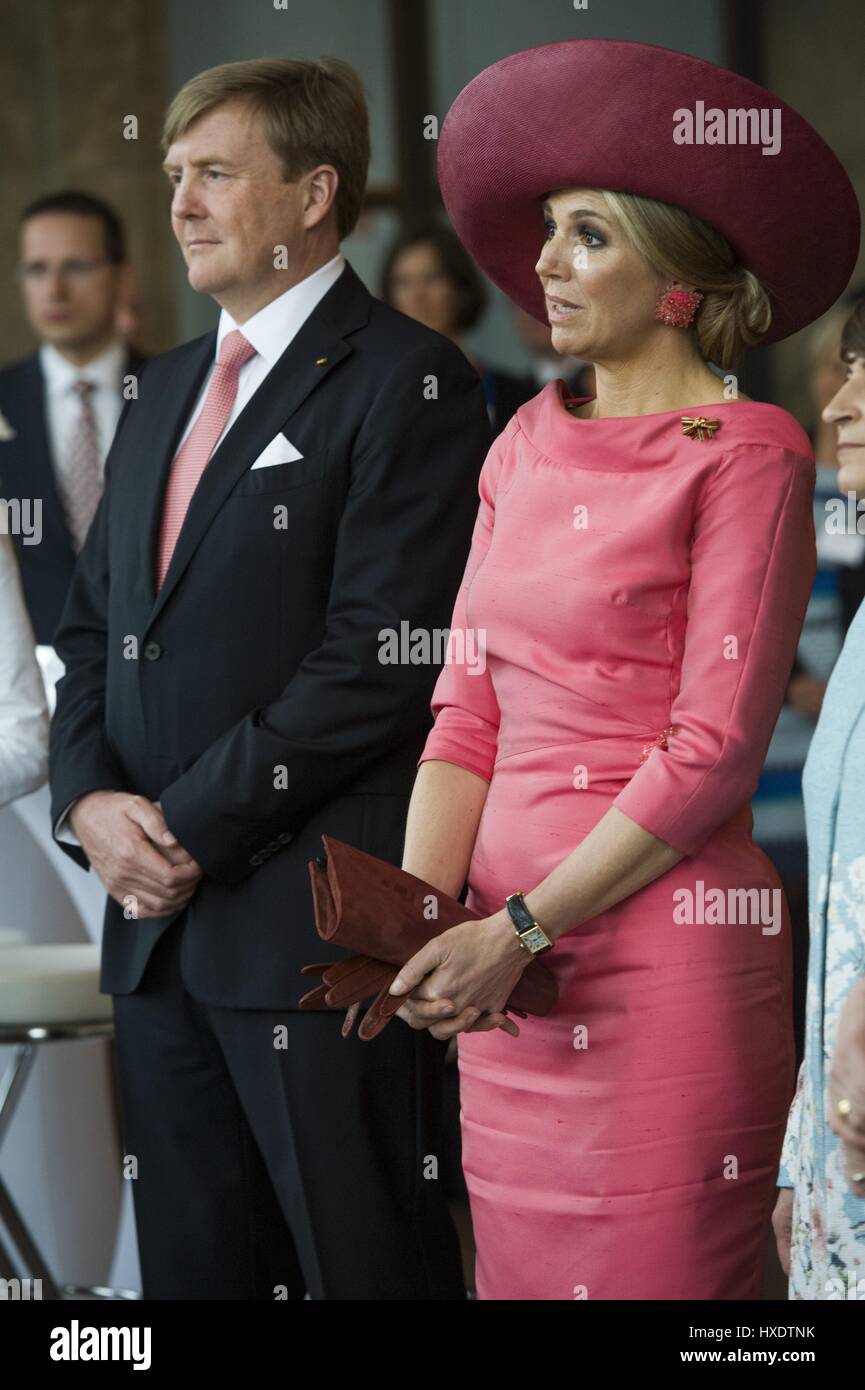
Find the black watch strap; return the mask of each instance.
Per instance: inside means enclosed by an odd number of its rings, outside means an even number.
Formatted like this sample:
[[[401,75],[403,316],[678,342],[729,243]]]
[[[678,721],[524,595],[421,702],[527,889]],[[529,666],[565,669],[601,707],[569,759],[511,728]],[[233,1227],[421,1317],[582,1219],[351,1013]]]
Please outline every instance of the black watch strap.
[[[507,896],[505,905],[521,943],[532,956],[552,948],[553,942],[528,910],[521,892],[516,892]]]

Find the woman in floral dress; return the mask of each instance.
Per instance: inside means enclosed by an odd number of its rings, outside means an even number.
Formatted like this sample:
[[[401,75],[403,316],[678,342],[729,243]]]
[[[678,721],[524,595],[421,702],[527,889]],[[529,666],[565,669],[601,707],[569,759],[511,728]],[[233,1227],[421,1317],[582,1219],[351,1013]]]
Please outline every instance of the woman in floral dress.
[[[829,683],[803,775],[808,841],[811,945],[806,1013],[806,1048],[783,1147],[775,1225],[782,1262],[788,1270],[790,1299],[865,1299],[865,925],[865,836],[863,832],[863,773],[865,765],[865,605],[857,613]],[[823,413],[838,429],[839,492],[865,499],[865,302],[861,302],[844,328],[841,351],[848,377]]]

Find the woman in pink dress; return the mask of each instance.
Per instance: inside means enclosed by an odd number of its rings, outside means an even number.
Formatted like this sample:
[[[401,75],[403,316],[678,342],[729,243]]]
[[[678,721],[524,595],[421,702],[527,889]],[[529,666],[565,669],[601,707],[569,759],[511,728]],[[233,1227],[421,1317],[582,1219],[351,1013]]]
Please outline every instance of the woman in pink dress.
[[[516,54],[483,73],[460,95],[443,129],[439,160],[443,197],[460,236],[483,268],[523,307],[550,320],[556,349],[594,362],[597,396],[575,401],[554,381],[519,410],[492,446],[479,479],[480,510],[452,624],[476,659],[443,667],[409,815],[403,867],[455,895],[468,878],[468,904],[485,917],[450,929],[406,964],[393,990],[414,989],[400,1016],[442,1038],[458,1034],[464,1164],[477,1246],[479,1299],[750,1299],[759,1298],[779,1154],[794,1077],[789,919],[775,868],[752,840],[750,802],[789,676],[814,573],[813,460],[807,436],[788,413],[742,395],[729,373],[746,345],[783,336],[822,312],[840,293],[852,269],[858,235],[852,189],[832,153],[798,115],[753,84],[698,60],[637,44],[579,40]],[[672,139],[673,116],[697,92],[713,108],[781,107],[785,137],[772,159],[742,146],[693,148]],[[503,1006],[536,947],[559,983],[559,1004],[548,1017],[514,1021]],[[818,240],[788,237],[814,200],[815,181],[836,219]]]

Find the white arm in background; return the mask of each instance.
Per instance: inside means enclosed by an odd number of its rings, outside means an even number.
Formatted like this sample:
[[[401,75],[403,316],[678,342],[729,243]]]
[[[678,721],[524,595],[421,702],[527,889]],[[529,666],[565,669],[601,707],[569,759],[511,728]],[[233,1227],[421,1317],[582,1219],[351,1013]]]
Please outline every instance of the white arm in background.
[[[49,715],[43,680],[36,654],[34,634],[25,603],[17,563],[11,538],[4,530],[0,534],[0,807],[40,787],[47,780]]]

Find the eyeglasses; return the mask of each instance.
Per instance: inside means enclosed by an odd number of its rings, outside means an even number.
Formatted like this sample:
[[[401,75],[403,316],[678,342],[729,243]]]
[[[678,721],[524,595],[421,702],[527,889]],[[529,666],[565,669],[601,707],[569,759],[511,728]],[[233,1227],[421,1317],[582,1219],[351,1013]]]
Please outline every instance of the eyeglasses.
[[[38,284],[52,275],[56,269],[63,278],[79,281],[85,280],[103,266],[109,264],[108,259],[67,259],[55,267],[41,261],[28,262],[17,267],[18,278],[30,284]]]

